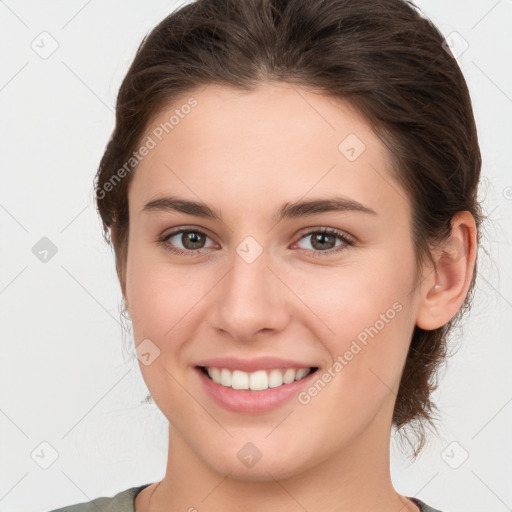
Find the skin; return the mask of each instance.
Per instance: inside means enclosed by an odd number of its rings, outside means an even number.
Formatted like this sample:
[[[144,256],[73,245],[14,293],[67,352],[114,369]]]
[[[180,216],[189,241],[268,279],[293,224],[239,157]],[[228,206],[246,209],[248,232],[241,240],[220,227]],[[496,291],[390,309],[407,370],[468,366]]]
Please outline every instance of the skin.
[[[468,212],[461,212],[454,218],[450,248],[463,249],[451,254],[436,250],[436,267],[426,264],[419,282],[411,236],[411,207],[404,191],[391,175],[388,150],[367,124],[347,103],[282,82],[264,83],[250,93],[212,85],[187,96],[158,114],[151,124],[148,134],[192,96],[199,102],[139,164],[129,188],[129,241],[126,274],[120,282],[133,326],[136,345],[149,338],[161,352],[150,365],[140,364],[143,377],[158,407],[169,420],[169,452],[165,477],[142,491],[135,501],[137,512],[195,510],[213,512],[257,511],[308,512],[418,511],[418,507],[394,489],[390,476],[389,449],[393,408],[414,326],[432,330],[448,322],[461,306],[469,286],[475,260],[476,237],[474,220]],[[311,362],[323,374],[349,349],[353,340],[398,301],[402,309],[306,406],[293,399],[269,413],[251,414],[232,413],[213,402],[201,385],[193,366],[202,358],[230,355],[248,358],[265,354]],[[335,192],[375,210],[376,216],[358,212],[326,212],[276,223],[271,214],[285,202],[332,197]],[[175,212],[142,212],[147,201],[170,194],[206,203],[222,213],[223,222]],[[356,244],[326,256],[313,242],[314,228],[333,228],[352,237]],[[180,234],[168,240],[168,244],[191,253],[191,257],[172,254],[157,241],[182,225],[208,235],[198,250]],[[367,146],[357,159],[350,161],[337,147],[352,132]],[[249,264],[235,250],[248,235],[254,238],[262,249],[261,255]],[[236,453],[249,441],[263,454],[252,468],[241,463]]]

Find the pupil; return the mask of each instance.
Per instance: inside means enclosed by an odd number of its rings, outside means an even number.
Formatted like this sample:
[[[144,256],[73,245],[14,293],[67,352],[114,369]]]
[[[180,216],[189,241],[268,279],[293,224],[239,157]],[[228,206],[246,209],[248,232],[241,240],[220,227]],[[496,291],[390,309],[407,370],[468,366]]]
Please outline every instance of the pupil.
[[[187,232],[189,233],[185,233],[185,241],[190,244],[193,246],[187,248],[200,248],[202,236],[195,232]]]
[[[319,233],[316,237],[313,238],[314,242],[313,244],[316,248],[325,249],[326,247],[325,240],[327,238],[333,238],[332,235],[327,234],[323,233]],[[316,243],[320,242],[320,247],[316,247]],[[332,243],[326,245],[330,245],[331,246],[326,248],[331,248],[333,248]]]

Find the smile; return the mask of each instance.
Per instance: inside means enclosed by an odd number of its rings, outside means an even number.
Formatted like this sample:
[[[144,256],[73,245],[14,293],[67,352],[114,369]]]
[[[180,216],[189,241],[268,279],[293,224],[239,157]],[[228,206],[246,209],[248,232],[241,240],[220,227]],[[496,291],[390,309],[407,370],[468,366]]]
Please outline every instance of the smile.
[[[206,367],[201,367],[202,371],[208,375],[214,382],[225,387],[231,387],[232,389],[258,391],[279,387],[302,379],[310,373],[316,370],[316,368],[279,368],[264,370],[259,370],[251,373],[240,370],[231,370],[226,368]]]
[[[213,402],[225,409],[232,412],[253,414],[271,412],[293,399],[307,386],[311,384],[318,367],[260,369],[252,372],[248,372],[241,370],[207,366],[196,366],[195,370],[203,389]]]

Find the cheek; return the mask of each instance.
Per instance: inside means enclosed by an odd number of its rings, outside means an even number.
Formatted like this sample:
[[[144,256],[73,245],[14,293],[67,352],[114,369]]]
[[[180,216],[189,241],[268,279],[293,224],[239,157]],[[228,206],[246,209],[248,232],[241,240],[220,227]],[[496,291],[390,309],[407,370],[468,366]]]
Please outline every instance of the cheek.
[[[127,265],[127,274],[126,289],[130,307],[129,309],[134,329],[134,334],[138,332],[139,336],[152,337],[161,341],[166,337],[166,333],[171,336],[180,318],[184,318],[194,301],[198,301],[198,289],[194,280],[193,273],[189,272],[185,275],[181,266],[168,264],[161,258],[155,258],[154,251],[144,251],[135,244],[130,249]],[[137,336],[134,341],[140,342]]]
[[[413,286],[414,268],[412,253],[396,255],[391,252],[382,251],[372,255],[371,260],[348,268],[340,269],[331,274],[317,275],[311,286],[302,288],[304,302],[322,321],[317,330],[317,336],[329,351],[334,361],[342,359],[343,368],[333,372],[338,376],[333,387],[338,389],[337,401],[342,396],[356,408],[366,401],[367,405],[382,400],[386,394],[397,390],[414,326],[414,308],[410,292]],[[354,401],[356,397],[363,402]]]
[[[193,333],[194,313],[193,307],[199,300],[197,289],[180,266],[172,266],[147,255],[148,252],[133,246],[127,264],[127,280],[126,287],[135,345],[145,343],[152,355],[150,364],[145,364],[138,350],[140,369],[144,380],[154,400],[169,420],[173,418],[172,410],[187,408],[186,397],[174,378],[178,376],[177,370],[181,363],[182,349]]]
[[[390,331],[388,325],[400,323],[407,314],[403,313],[397,314],[397,309],[404,309],[412,298],[410,294],[414,279],[412,259],[409,254],[396,254],[389,250],[376,250],[366,254],[364,258],[352,260],[349,265],[337,268],[319,269],[315,271],[314,278],[310,273],[301,275],[288,275],[287,280],[296,284],[297,294],[324,325],[322,338],[344,340],[355,338],[377,322],[377,327],[382,330],[381,314],[385,316],[386,331]]]

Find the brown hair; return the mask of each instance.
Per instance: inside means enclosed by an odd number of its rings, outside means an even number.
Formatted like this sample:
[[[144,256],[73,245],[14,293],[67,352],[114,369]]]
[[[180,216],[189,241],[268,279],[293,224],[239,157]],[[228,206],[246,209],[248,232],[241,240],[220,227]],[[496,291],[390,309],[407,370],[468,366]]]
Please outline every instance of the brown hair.
[[[133,157],[151,121],[165,107],[193,91],[213,83],[250,91],[263,81],[277,80],[320,91],[329,96],[346,100],[360,112],[389,149],[397,179],[406,192],[412,206],[412,233],[418,264],[426,257],[432,258],[431,244],[449,236],[453,215],[466,209],[474,216],[480,242],[480,225],[483,218],[477,198],[481,159],[471,101],[464,77],[439,30],[411,3],[404,0],[199,0],[182,7],[165,18],[143,40],[120,88],[117,100],[115,128],[100,163],[95,182],[98,209],[103,223],[105,240],[110,243],[108,228],[115,224],[117,236],[113,239],[118,277],[124,290],[129,221],[127,191],[137,162]],[[471,302],[477,268],[463,306],[451,321],[438,329],[428,331],[415,327],[399,388],[393,415],[393,424],[398,431],[409,425],[418,442],[415,447],[406,436],[416,458],[425,443],[425,425],[433,426],[437,408],[431,400],[431,392],[437,388],[436,372],[447,356],[447,336]]]

